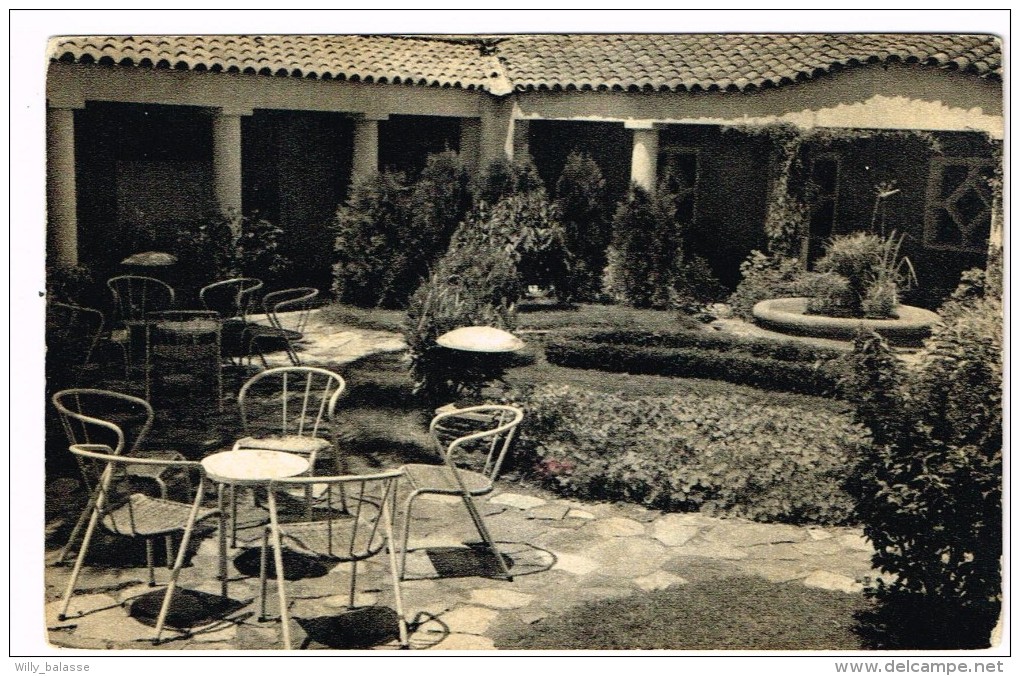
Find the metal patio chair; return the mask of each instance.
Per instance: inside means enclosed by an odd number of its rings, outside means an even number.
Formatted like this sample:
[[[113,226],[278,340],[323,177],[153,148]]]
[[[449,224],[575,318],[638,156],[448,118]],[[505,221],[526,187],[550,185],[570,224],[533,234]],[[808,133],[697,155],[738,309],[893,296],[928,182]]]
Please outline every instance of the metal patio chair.
[[[317,289],[310,287],[300,287],[267,293],[263,298],[263,307],[268,324],[249,324],[246,329],[247,350],[249,355],[258,354],[264,367],[269,367],[264,353],[284,349],[292,365],[297,366],[302,364],[295,344],[302,339],[315,301],[319,293]]]
[[[105,317],[101,311],[91,308],[50,301],[46,307],[46,329],[47,361],[72,370],[73,379],[76,383],[81,372],[89,366],[97,348],[104,338],[109,340],[110,336],[104,332],[106,326]],[[112,343],[117,345],[122,352],[126,372],[128,364],[128,357],[125,343]]]
[[[261,587],[260,620],[266,620],[268,549],[272,547],[284,646],[292,650],[283,556],[283,549],[322,560],[351,563],[351,577],[347,608],[354,609],[359,562],[385,552],[388,559],[394,594],[394,603],[399,625],[399,636],[402,647],[408,647],[408,631],[404,612],[393,532],[394,513],[397,484],[401,472],[397,470],[365,475],[302,477],[276,480],[270,483],[268,493],[270,524],[264,529],[261,553],[260,577]],[[307,488],[313,485],[326,488],[323,510],[316,510],[314,519],[310,516],[304,521],[281,522],[276,498],[291,490]],[[333,501],[334,492],[338,497],[347,496],[342,500]]]
[[[151,312],[169,310],[175,302],[175,290],[163,281],[151,277],[127,275],[110,278],[106,283],[113,297],[114,315],[113,319],[116,326],[111,332],[111,341],[124,345],[130,363],[134,362],[135,351],[141,352],[144,348],[146,315]]]
[[[62,622],[66,619],[74,589],[97,526],[101,525],[112,534],[145,538],[150,587],[155,585],[152,539],[159,536],[171,537],[173,533],[182,533],[182,538],[156,623],[154,641],[157,645],[160,639],[193,530],[196,523],[218,514],[217,509],[201,508],[205,485],[205,478],[200,463],[191,461],[136,458],[114,454],[113,449],[103,444],[71,444],[70,450],[82,465],[92,465],[90,473],[99,477],[90,501],[88,525],[63,598],[58,617]],[[133,474],[132,468],[144,467],[155,473],[171,469],[198,472],[200,478],[198,489],[190,503],[158,498],[132,491],[132,487],[123,483]]]
[[[413,504],[416,498],[423,494],[453,495],[460,496],[482,540],[496,558],[502,574],[509,581],[512,576],[473,499],[491,493],[516,431],[524,416],[522,409],[507,405],[480,405],[441,413],[433,418],[430,425],[430,433],[443,457],[443,464],[408,464],[401,467],[412,490],[405,503],[400,572],[402,580],[404,575]]]
[[[240,359],[246,356],[247,345],[243,340],[249,325],[249,314],[255,302],[255,296],[263,287],[262,280],[250,277],[239,277],[220,281],[207,285],[200,290],[199,297],[204,308],[218,313],[223,321],[223,342],[228,348],[226,358],[232,364],[240,364],[234,358]]]
[[[152,406],[145,400],[134,396],[102,389],[72,388],[55,393],[51,399],[58,413],[69,444],[103,444],[109,446],[113,455],[171,461],[181,461],[186,458],[176,451],[143,451],[140,446],[153,424],[155,417]],[[162,499],[168,498],[168,481],[174,473],[168,466],[143,464],[126,469],[131,476],[155,483]],[[63,563],[85,524],[92,505],[91,500],[80,516],[57,561]],[[78,462],[86,489],[93,496],[98,476],[89,473],[87,465]],[[166,548],[168,565],[173,556],[172,540],[167,537]],[[190,475],[182,473],[189,492],[191,488]]]
[[[274,368],[257,373],[244,384],[237,395],[244,436],[235,442],[234,449],[259,449],[279,451],[300,455],[308,458],[313,476],[317,461],[324,459],[332,461],[331,473],[339,476],[346,472],[335,428],[335,408],[346,387],[344,379],[336,373],[318,367],[292,366]],[[236,495],[231,492],[232,528],[232,546],[236,546]],[[308,485],[305,497],[309,512],[312,508],[312,490]]]

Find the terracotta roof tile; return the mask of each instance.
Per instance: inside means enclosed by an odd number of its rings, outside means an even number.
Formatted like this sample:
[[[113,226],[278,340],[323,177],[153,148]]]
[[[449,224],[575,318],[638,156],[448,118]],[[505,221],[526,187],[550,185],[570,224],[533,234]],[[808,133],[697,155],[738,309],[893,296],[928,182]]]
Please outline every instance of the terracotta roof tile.
[[[924,34],[573,34],[565,35],[461,36],[444,37],[372,35],[95,36],[55,38],[49,50],[52,60],[116,65],[251,73],[268,75],[482,89],[501,96],[512,91],[578,89],[637,91],[727,90],[777,86],[816,77],[847,67],[896,61],[964,71],[982,76],[1001,77],[1001,48],[995,36]]]

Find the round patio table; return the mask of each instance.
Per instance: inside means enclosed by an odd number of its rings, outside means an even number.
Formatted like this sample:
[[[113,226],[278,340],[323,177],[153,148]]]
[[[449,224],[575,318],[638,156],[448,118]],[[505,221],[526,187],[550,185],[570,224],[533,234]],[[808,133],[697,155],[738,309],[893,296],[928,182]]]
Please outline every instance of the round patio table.
[[[218,484],[217,496],[220,515],[220,567],[221,593],[223,597],[227,597],[226,534],[226,522],[223,501],[223,488],[229,484],[235,491],[237,486],[267,486],[273,480],[297,476],[307,472],[310,466],[308,459],[301,456],[285,452],[259,449],[242,449],[214,453],[200,461],[207,476]],[[233,512],[231,519],[236,523],[236,512]],[[235,506],[237,500],[232,500]]]

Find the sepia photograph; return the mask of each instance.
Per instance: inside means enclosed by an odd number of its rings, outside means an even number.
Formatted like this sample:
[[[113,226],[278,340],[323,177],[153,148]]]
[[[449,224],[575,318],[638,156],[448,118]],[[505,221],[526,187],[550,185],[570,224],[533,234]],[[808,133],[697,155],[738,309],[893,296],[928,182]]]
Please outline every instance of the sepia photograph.
[[[153,30],[155,13],[138,12],[148,30],[47,31],[26,58],[45,59],[44,106],[27,113],[45,136],[45,198],[34,220],[45,232],[43,288],[27,287],[41,345],[32,459],[39,471],[11,498],[11,529],[43,530],[40,559],[30,564],[42,584],[23,593],[44,624],[24,630],[62,660],[84,655],[341,651],[361,655],[426,651],[450,655],[659,654],[893,655],[875,661],[880,671],[909,671],[894,656],[951,653],[990,672],[1008,649],[1003,452],[1006,224],[1004,84],[1009,33],[919,29],[873,30],[686,30],[681,21],[571,31],[568,14],[543,29],[492,30],[500,23],[423,23],[421,30],[344,30],[339,11],[314,31],[266,30]],[[19,525],[19,494],[42,506],[42,519]],[[855,671],[833,659],[822,670]]]

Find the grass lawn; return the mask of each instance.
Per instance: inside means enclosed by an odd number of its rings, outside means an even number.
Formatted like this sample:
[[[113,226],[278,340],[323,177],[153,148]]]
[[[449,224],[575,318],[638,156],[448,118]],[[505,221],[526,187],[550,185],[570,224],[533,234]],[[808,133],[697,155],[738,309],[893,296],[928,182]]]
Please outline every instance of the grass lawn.
[[[536,304],[524,304],[518,310],[518,330],[529,331],[552,331],[570,329],[632,329],[654,331],[675,330],[685,328],[699,328],[704,326],[692,319],[682,318],[677,312],[633,308],[617,305],[582,304],[566,309],[556,306],[544,306]],[[321,310],[323,318],[333,323],[371,330],[402,332],[407,311],[357,307],[336,303],[324,306]]]
[[[847,403],[825,398],[780,392],[771,392],[715,380],[638,375],[559,367],[545,362],[542,335],[525,335],[529,347],[521,365],[508,369],[506,381],[518,389],[546,383],[562,384],[599,392],[616,393],[626,398],[649,396],[667,396],[684,393],[706,396],[725,394],[739,394],[758,403],[841,413],[847,411]],[[350,383],[346,406],[353,427],[362,427],[360,439],[371,446],[383,447],[386,437],[397,447],[422,447],[428,441],[409,431],[428,422],[411,395],[411,385],[406,366],[400,355],[377,355],[350,365],[343,375]],[[692,319],[681,319],[676,312],[630,308],[616,305],[579,305],[571,309],[551,308],[533,305],[518,314],[519,330],[554,331],[571,329],[626,328],[661,331],[704,326]],[[405,314],[402,310],[363,309],[341,304],[333,304],[322,308],[322,314],[334,323],[373,330],[400,331]]]
[[[758,577],[733,577],[723,579],[694,582],[657,591],[636,593],[626,598],[585,604],[564,614],[547,618],[526,626],[508,627],[495,640],[497,648],[515,650],[663,650],[862,650],[867,648],[856,632],[856,615],[871,607],[863,596],[809,588],[795,582],[774,584]]]

